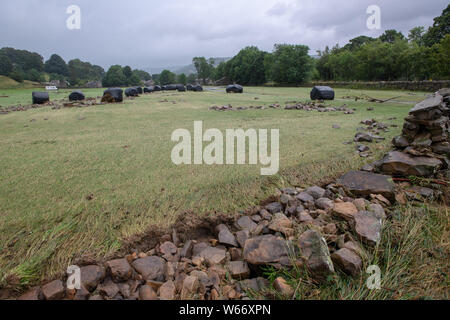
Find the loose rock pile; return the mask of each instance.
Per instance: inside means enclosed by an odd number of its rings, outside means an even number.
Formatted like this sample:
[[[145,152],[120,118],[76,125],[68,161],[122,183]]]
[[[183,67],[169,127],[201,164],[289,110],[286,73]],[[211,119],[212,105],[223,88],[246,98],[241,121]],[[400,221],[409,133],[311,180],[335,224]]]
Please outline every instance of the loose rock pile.
[[[41,287],[33,288],[19,299],[73,299],[77,300],[126,299],[155,300],[160,299],[197,299],[206,300],[229,299],[248,299],[247,290],[261,291],[269,286],[268,281],[261,277],[261,267],[268,266],[283,268],[305,265],[319,282],[323,280],[338,268],[351,275],[357,275],[361,272],[364,250],[358,243],[359,239],[370,245],[374,245],[380,241],[382,221],[385,217],[385,206],[390,203],[381,193],[374,194],[370,200],[348,197],[343,188],[334,183],[324,188],[316,186],[307,189],[289,188],[280,191],[277,201],[258,208],[253,215],[240,217],[231,225],[217,225],[215,234],[207,241],[188,240],[181,244],[177,234],[168,235],[154,248],[146,252],[134,252],[122,258],[108,261],[102,264],[81,267],[81,290],[66,289],[64,279],[51,282]],[[388,196],[393,196],[393,186],[386,177],[365,173],[377,177],[365,179],[379,179],[380,188],[359,190],[364,195],[382,191]],[[294,290],[282,279],[277,279],[275,288],[286,294],[292,294]]]
[[[286,105],[285,108],[287,110],[303,110],[308,111],[329,112],[343,112],[346,114],[354,114],[354,113],[356,109],[352,109],[348,108],[344,105],[340,107],[328,107],[320,103],[313,102],[301,103],[302,102],[291,105]]]
[[[242,106],[234,108],[232,105],[225,105],[223,106],[212,106],[208,109],[210,110],[219,111],[239,111],[251,109],[260,110],[268,109],[264,106],[248,106],[250,107]]]
[[[449,119],[450,113],[450,89],[446,88],[441,90],[415,106],[410,112],[408,117],[405,120],[402,135],[394,138],[393,143],[395,149],[387,154],[384,159],[377,163],[378,170],[385,173],[396,176],[407,176],[411,175],[423,177],[428,177],[433,175],[442,169],[446,170],[447,179],[450,166],[449,158],[450,152],[450,141],[449,137],[450,127],[450,123]]]
[[[286,188],[281,190],[264,205],[249,210],[250,214],[238,217],[231,223],[217,225],[213,233],[201,239],[179,239],[183,236],[188,237],[190,233],[165,235],[160,239],[159,244],[147,251],[137,250],[124,257],[97,264],[82,266],[81,271],[81,290],[66,289],[65,279],[56,280],[42,286],[33,288],[19,299],[30,299],[119,300],[123,299],[158,300],[190,299],[209,300],[230,300],[249,299],[249,291],[263,296],[270,283],[262,277],[262,268],[269,266],[279,268],[306,267],[315,281],[320,282],[339,270],[351,276],[356,276],[361,273],[363,264],[369,250],[381,241],[383,221],[389,218],[389,208],[396,200],[400,201],[399,192],[405,185],[395,185],[391,176],[364,171],[351,171],[338,178],[336,182],[323,187],[315,186],[306,189],[296,188]],[[414,137],[429,132],[431,143],[421,141],[419,146],[413,145],[416,139],[408,138],[412,150],[423,152],[421,148],[431,148],[437,144],[448,143],[448,107],[438,103],[426,103],[413,109],[405,124],[406,130],[412,130],[411,123],[416,125]],[[406,168],[413,168],[422,175],[431,176],[436,168],[443,166],[448,153],[433,153],[433,157],[417,155],[405,164],[394,166],[384,159],[381,168],[384,172],[397,167],[396,173],[411,173]],[[277,278],[272,287],[290,299],[296,291],[282,278]],[[430,189],[418,188],[417,194],[438,193]],[[404,157],[411,157],[406,145],[403,152],[396,151]],[[444,134],[446,138],[432,141]],[[443,127],[434,125],[446,122]]]

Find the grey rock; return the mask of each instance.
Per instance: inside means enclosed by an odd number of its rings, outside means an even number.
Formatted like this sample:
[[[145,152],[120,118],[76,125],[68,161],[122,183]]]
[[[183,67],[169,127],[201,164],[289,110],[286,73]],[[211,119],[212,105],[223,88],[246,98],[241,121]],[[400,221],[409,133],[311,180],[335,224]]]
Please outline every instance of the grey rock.
[[[315,186],[308,188],[306,191],[307,194],[311,195],[314,199],[318,199],[323,197],[325,194],[326,190],[322,188],[317,186]]]

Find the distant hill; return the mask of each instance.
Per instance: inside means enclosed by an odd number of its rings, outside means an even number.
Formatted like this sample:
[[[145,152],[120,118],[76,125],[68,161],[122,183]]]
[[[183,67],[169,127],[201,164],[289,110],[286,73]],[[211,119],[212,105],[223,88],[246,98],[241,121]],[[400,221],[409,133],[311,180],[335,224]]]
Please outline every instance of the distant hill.
[[[176,74],[180,74],[183,73],[187,75],[191,74],[196,72],[195,66],[192,64],[184,66],[160,67],[153,67],[145,68],[143,69],[151,74],[155,74],[160,73],[165,69],[170,71]],[[214,57],[215,64],[213,65],[216,67],[221,63],[229,60],[232,58],[224,57]]]
[[[18,82],[8,77],[0,75],[0,89],[4,89],[23,88],[35,88],[40,86],[40,84],[36,82],[33,82],[26,80],[21,83]]]

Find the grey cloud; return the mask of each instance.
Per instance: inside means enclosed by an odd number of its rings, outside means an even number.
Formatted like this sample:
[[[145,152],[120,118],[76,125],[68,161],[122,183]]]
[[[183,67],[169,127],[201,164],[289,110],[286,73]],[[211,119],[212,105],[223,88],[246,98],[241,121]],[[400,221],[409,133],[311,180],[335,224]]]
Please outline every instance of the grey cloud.
[[[344,45],[352,37],[363,34],[376,37],[385,30],[394,28],[400,30],[406,35],[411,28],[420,25],[428,26],[432,24],[432,19],[440,14],[447,5],[445,0],[422,1],[418,0],[400,0],[396,1],[380,0],[234,0],[221,1],[193,0],[188,1],[174,0],[167,1],[143,0],[116,1],[98,0],[17,0],[3,2],[0,14],[0,46],[10,46],[40,52],[46,59],[53,53],[57,53],[67,60],[77,58],[107,67],[113,64],[129,65],[133,67],[153,67],[189,64],[193,56],[232,56],[245,46],[255,45],[269,52],[275,43],[296,43],[308,45],[312,51],[336,44]],[[382,12],[382,31],[371,31],[366,28],[366,7],[373,4],[380,5]],[[67,18],[66,9],[71,4],[79,5],[82,11],[82,30],[69,30],[65,27]]]

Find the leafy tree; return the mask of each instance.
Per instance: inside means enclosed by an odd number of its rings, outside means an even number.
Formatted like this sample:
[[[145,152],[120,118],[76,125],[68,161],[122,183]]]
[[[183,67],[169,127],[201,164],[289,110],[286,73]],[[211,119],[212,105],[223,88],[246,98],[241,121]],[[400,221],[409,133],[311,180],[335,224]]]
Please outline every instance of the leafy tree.
[[[19,50],[12,48],[5,47],[7,48],[1,48],[0,52],[8,57],[13,65],[21,68],[21,70],[26,71],[33,69],[35,69],[39,72],[42,72],[44,69],[43,57],[39,54],[34,52],[30,52],[25,50]]]
[[[13,70],[9,75],[10,78],[18,82],[23,82],[24,80],[23,73],[17,70]]]
[[[183,73],[181,73],[181,74],[177,76],[177,83],[185,85],[187,84],[187,78],[185,74]]]
[[[155,83],[156,84],[160,84],[160,74],[152,74],[152,78]]]
[[[109,68],[102,82],[103,86],[106,87],[123,86],[127,85],[127,79],[124,74],[123,71],[122,67],[119,65],[114,65]]]
[[[397,40],[401,40],[405,39],[404,35],[400,32],[397,31],[393,29],[389,29],[391,30],[387,30],[378,38],[383,42],[393,43]]]
[[[196,82],[197,78],[196,74],[191,73],[191,75],[190,73],[187,77],[187,83],[188,83],[192,84]]]
[[[450,79],[450,68],[448,67],[450,64],[450,34],[447,34],[441,41],[441,42],[433,45],[430,50],[430,60],[432,76],[435,79]]]
[[[132,71],[132,75],[127,79],[130,86],[139,86],[143,83],[141,83],[141,79],[137,73],[133,72]]]
[[[423,37],[425,33],[425,28],[422,26],[418,26],[420,27],[416,27],[410,30],[408,37],[408,39],[411,43],[415,43],[419,45],[423,45],[424,41]]]
[[[350,43],[345,46],[344,45],[344,49],[348,49],[352,51],[353,51],[360,48],[363,45],[367,43],[369,43],[375,40],[374,38],[366,36],[359,36],[355,38],[350,40],[349,42]]]
[[[42,78],[41,74],[35,69],[32,69],[28,71],[26,76],[27,80],[33,81],[36,82],[41,82]]]
[[[129,66],[125,66],[123,69],[123,73],[126,78],[129,79],[132,75],[133,74],[132,70]]]
[[[59,55],[55,54],[53,54],[50,58],[50,59],[45,62],[44,70],[48,73],[61,74],[59,75],[69,76],[69,69],[66,63]]]
[[[210,59],[208,62],[205,57],[196,57],[194,58],[193,59],[193,63],[196,69],[199,78],[203,80],[203,83],[205,83],[207,78],[210,78],[214,68],[214,61]]]
[[[173,84],[175,82],[175,78],[176,78],[175,74],[168,70],[163,70],[160,75],[160,84],[163,85]]]
[[[433,26],[429,28],[427,32],[424,36],[424,44],[430,47],[436,44],[440,43],[440,41],[446,37],[446,35],[450,33],[450,4],[445,8],[440,16],[435,18],[434,21]]]
[[[105,73],[104,69],[99,66],[90,64],[89,62],[84,62],[78,59],[75,59],[68,62],[69,74],[70,83],[73,85],[77,84],[81,84],[85,82],[90,81],[100,80],[104,77]]]
[[[13,69],[13,65],[7,55],[0,53],[0,75],[5,75],[5,76],[9,75],[12,71]]]
[[[258,49],[259,48],[252,46],[254,47],[247,47],[241,50],[237,55],[227,62],[219,65],[217,69],[217,78],[225,77],[237,83],[245,85],[259,85],[266,82],[265,67],[264,63],[267,53]]]
[[[148,72],[141,70],[137,70],[139,69],[133,71],[133,73],[135,73],[141,80],[146,81],[147,81],[152,79],[152,77]]]
[[[289,84],[297,84],[305,82],[311,74],[313,63],[312,58],[308,55],[309,49],[307,46],[301,45],[277,44],[274,47],[274,52],[266,57],[265,61],[265,65],[268,78],[278,83]]]

